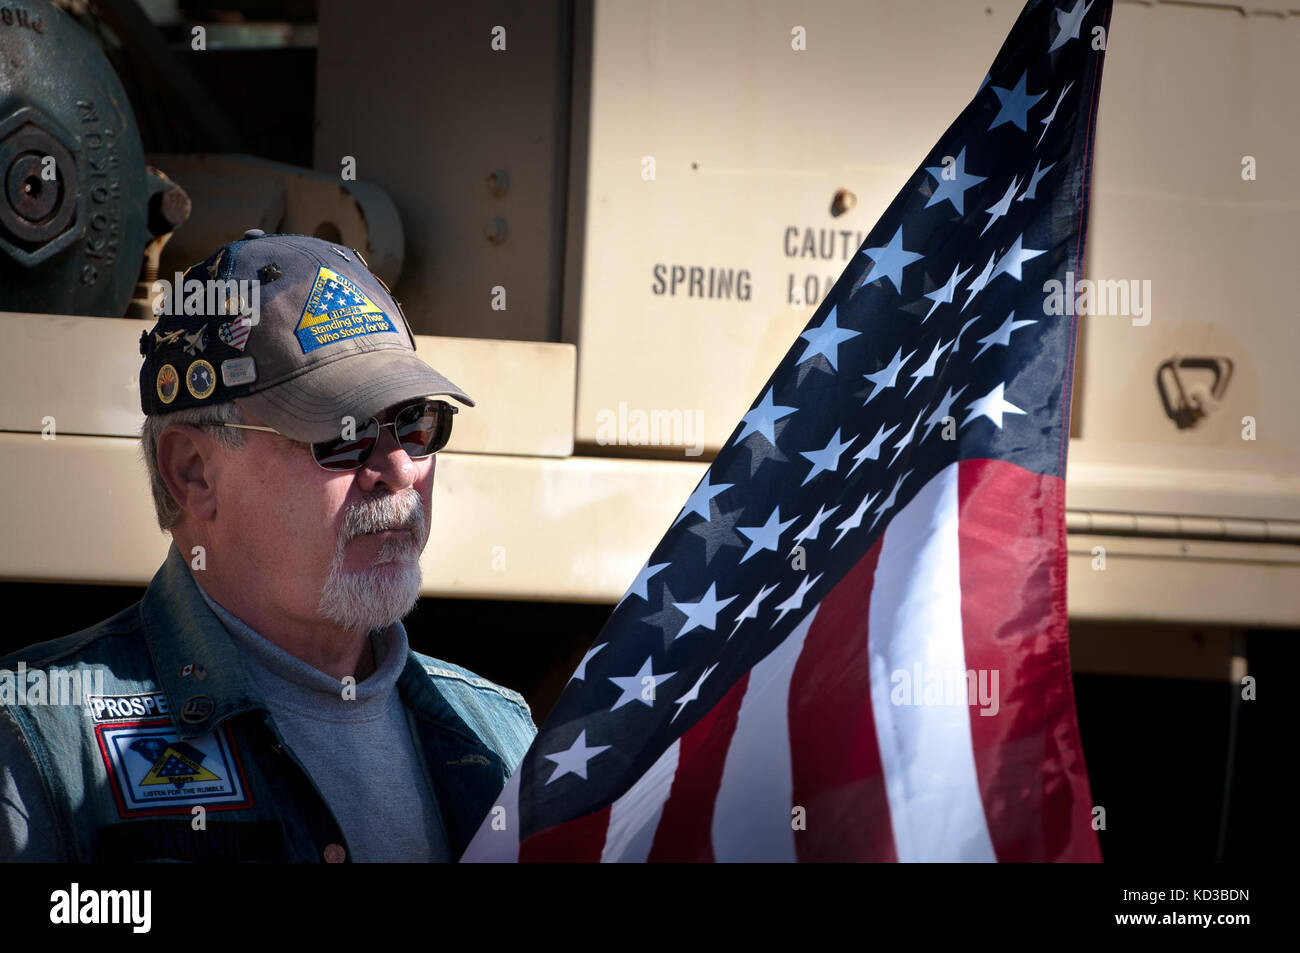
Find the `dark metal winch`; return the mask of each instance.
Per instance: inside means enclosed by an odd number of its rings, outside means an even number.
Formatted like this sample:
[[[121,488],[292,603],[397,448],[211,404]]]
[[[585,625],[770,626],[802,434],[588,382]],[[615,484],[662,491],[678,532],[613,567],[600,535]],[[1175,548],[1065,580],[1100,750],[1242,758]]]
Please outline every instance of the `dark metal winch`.
[[[145,246],[152,236],[149,218],[150,187],[141,142],[123,87],[95,40],[68,16],[42,0],[7,4],[0,19],[0,310],[120,316],[126,311],[138,278]]]

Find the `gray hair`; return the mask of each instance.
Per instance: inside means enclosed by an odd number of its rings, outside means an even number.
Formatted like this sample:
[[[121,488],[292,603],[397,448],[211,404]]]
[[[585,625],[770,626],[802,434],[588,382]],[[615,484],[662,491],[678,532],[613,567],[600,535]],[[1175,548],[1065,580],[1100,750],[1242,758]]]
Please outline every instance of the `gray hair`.
[[[141,431],[141,452],[149,475],[152,495],[158,523],[162,532],[170,532],[180,520],[183,510],[171,494],[159,471],[157,459],[159,437],[166,427],[172,424],[187,424],[195,426],[224,423],[240,423],[244,421],[233,401],[227,401],[204,407],[183,409],[164,414],[146,415]],[[238,449],[244,445],[244,431],[235,428],[211,427],[210,433],[216,443],[228,451]]]

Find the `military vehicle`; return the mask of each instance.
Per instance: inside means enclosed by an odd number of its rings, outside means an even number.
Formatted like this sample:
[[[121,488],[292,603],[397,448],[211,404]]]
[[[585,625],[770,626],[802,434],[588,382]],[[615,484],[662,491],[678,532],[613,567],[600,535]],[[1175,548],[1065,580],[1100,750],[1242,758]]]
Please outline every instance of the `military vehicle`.
[[[476,398],[439,465],[422,603],[408,624],[415,645],[526,692],[539,721],[716,452],[904,180],[970,98],[1020,9],[1020,0],[820,0],[816,3],[569,0],[485,4],[276,0],[216,3],[0,0],[0,394],[0,462],[5,478],[0,574],[10,618],[3,649],[75,631],[136,600],[170,543],[156,528],[139,450],[138,336],[150,322],[147,288],[251,228],[325,236],[358,249],[401,299],[423,356]],[[1101,839],[1107,859],[1253,857],[1277,805],[1267,792],[1286,723],[1275,711],[1300,635],[1300,419],[1292,410],[1300,329],[1287,279],[1300,250],[1297,179],[1288,173],[1300,136],[1294,105],[1300,16],[1289,1],[1120,3],[1111,22],[1098,125],[1085,276],[1110,308],[1080,321],[1067,487],[1071,647],[1079,714],[1095,798],[1111,819]]]

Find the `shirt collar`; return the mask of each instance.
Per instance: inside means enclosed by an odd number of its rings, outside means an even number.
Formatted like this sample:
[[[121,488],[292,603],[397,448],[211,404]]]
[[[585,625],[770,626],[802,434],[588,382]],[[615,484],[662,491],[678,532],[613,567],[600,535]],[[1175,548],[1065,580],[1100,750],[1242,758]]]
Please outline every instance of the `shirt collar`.
[[[375,717],[384,710],[405,665],[409,649],[406,633],[399,621],[371,635],[377,669],[364,679],[347,684],[313,667],[272,642],[218,603],[198,584],[198,593],[224,625],[241,653],[254,682],[280,705],[321,716],[351,721]]]
[[[182,740],[206,735],[230,717],[252,710],[267,710],[266,704],[250,678],[242,654],[223,623],[209,607],[180,551],[173,541],[166,558],[142,598],[140,611],[144,639],[157,674],[159,688],[168,698],[171,721]],[[483,747],[475,735],[435,688],[409,646],[396,684],[400,693],[419,715],[437,725],[443,738],[457,737],[476,749]]]
[[[225,627],[207,605],[181,552],[173,541],[165,561],[152,580],[140,604],[143,633],[162,692],[167,696],[172,722],[183,740],[206,734],[227,719],[242,712],[266,707],[250,680],[239,651]]]

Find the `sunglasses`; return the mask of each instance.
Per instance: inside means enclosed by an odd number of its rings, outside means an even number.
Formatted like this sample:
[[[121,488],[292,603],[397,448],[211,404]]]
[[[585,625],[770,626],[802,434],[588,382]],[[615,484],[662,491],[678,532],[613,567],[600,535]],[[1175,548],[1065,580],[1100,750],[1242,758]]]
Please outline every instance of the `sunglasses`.
[[[346,471],[359,468],[366,463],[378,442],[383,427],[392,427],[399,446],[413,459],[428,457],[444,447],[450,438],[453,418],[459,409],[444,401],[425,401],[408,406],[397,413],[392,421],[381,424],[373,416],[361,427],[357,429],[353,438],[341,437],[310,444],[314,461],[325,470]],[[225,427],[281,433],[273,428],[244,424],[222,423]]]

